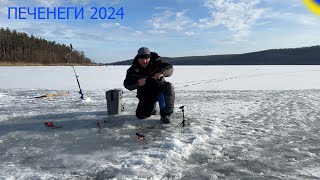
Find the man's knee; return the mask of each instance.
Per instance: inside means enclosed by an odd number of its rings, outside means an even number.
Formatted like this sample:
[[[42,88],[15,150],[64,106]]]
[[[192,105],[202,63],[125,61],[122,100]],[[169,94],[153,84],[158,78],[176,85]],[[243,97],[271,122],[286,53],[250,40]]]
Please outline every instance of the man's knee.
[[[136,112],[136,117],[139,119],[145,119],[151,116],[152,114],[152,112],[155,106],[155,104],[146,104],[142,103],[138,105]]]
[[[164,91],[168,93],[169,94],[174,94],[174,88],[172,83],[168,82],[166,82],[164,86]]]
[[[144,101],[140,100],[137,107],[136,112],[136,117],[139,119],[145,119],[151,116],[153,111],[156,106],[156,100],[152,101]]]

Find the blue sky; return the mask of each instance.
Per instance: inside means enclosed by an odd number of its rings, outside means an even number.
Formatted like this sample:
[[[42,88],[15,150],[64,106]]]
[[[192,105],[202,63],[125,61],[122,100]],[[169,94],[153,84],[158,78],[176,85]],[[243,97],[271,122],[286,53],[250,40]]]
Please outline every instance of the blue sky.
[[[1,5],[0,12],[0,27],[7,27],[53,41],[66,44],[72,43],[75,49],[85,52],[86,56],[97,62],[103,63],[124,60],[133,58],[140,47],[144,46],[149,47],[151,51],[158,52],[160,56],[173,57],[241,53],[278,48],[289,48],[318,45],[320,41],[320,17],[311,13],[302,0],[173,0],[110,0],[106,1],[96,0],[0,0]],[[84,7],[87,13],[84,20],[42,20],[36,19],[22,20],[8,19],[8,6],[51,7],[64,7],[69,6]],[[115,20],[92,20],[89,16],[93,13],[89,7],[112,7],[116,9],[123,7],[125,17],[121,20],[119,15]]]

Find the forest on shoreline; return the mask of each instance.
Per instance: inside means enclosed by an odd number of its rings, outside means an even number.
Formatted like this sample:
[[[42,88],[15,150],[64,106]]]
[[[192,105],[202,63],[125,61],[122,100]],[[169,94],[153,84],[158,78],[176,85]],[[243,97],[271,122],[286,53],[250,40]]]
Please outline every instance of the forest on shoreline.
[[[69,46],[62,44],[57,43],[54,41],[50,41],[27,34],[23,32],[18,32],[15,30],[11,30],[8,28],[0,28],[0,66],[8,66],[15,65],[19,66],[32,65],[94,65],[93,61],[85,56],[85,52],[81,51],[74,50],[71,45]]]

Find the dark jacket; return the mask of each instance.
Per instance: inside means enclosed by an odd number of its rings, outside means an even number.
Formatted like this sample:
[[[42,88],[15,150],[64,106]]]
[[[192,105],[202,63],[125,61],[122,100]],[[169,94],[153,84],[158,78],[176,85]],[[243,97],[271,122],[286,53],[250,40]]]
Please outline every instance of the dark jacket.
[[[157,73],[161,72],[163,73],[165,77],[167,77],[171,76],[173,72],[173,68],[172,65],[161,61],[160,58],[157,53],[151,52],[151,56],[149,64],[146,68],[144,68],[139,64],[137,55],[136,57],[135,57],[131,66],[127,71],[127,74],[123,84],[125,88],[131,91],[137,89],[137,96],[139,99],[143,96],[150,94],[154,94],[161,90],[162,86],[165,81],[163,77],[161,80],[155,80],[151,77]],[[146,78],[146,84],[143,86],[139,87],[138,83],[139,82],[137,81],[142,78]]]

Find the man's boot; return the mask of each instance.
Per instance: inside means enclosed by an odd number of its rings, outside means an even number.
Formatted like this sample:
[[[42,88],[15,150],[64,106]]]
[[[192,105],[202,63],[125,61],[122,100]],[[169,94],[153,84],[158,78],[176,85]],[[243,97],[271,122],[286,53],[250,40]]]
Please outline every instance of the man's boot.
[[[171,120],[170,115],[162,115],[161,117],[161,121],[165,124],[169,124]]]

